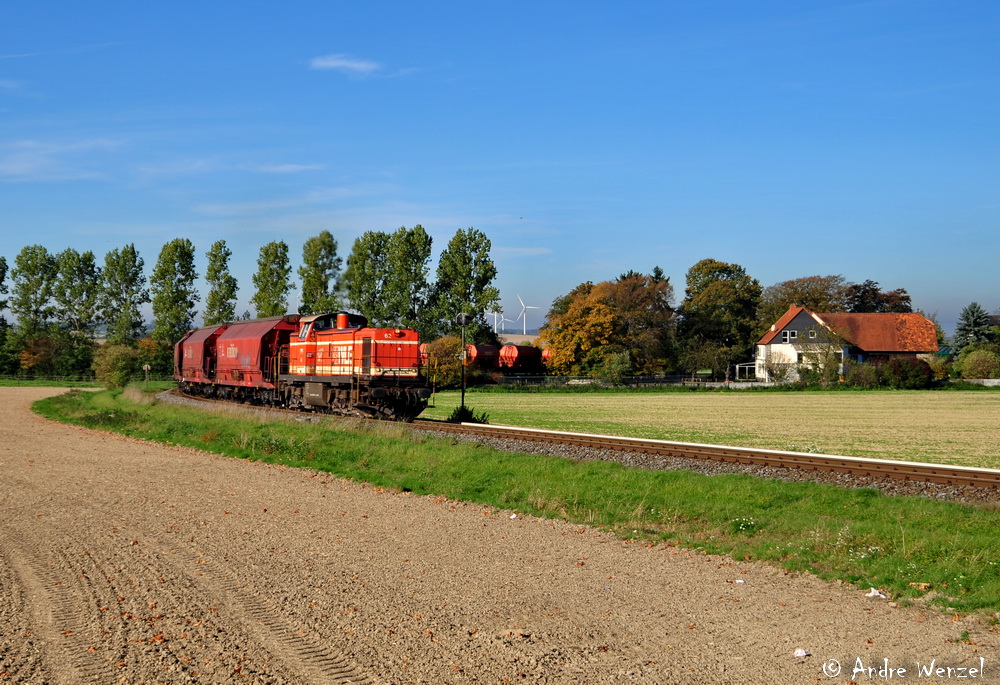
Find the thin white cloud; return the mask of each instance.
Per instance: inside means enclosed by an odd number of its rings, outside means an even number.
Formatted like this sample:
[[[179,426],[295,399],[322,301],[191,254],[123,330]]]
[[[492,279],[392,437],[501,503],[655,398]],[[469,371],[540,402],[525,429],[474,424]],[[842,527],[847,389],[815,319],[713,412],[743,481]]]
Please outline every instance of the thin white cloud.
[[[137,168],[138,175],[142,178],[148,178],[183,176],[219,172],[227,168],[215,159],[199,159],[186,159],[154,165],[144,165]]]
[[[226,172],[235,170],[245,172],[268,174],[291,174],[324,169],[327,165],[317,164],[246,164],[234,165],[216,158],[193,158],[166,162],[156,165],[144,165],[137,169],[139,176],[148,179],[173,176],[185,176],[201,174]]]
[[[317,70],[330,70],[339,71],[354,76],[366,77],[382,68],[380,64],[370,60],[356,58],[342,53],[316,57],[310,60],[310,68]]]
[[[92,156],[95,152],[108,151],[119,147],[119,143],[105,139],[96,139],[67,143],[50,143],[31,140],[17,141],[0,146],[0,180],[15,181],[46,181],[101,178],[104,174],[93,169],[94,160]],[[82,155],[86,155],[86,163],[75,161]]]
[[[18,59],[32,57],[47,54],[43,52],[35,52],[31,53],[20,53],[4,54],[0,54],[0,60],[14,59]]]
[[[199,206],[194,210],[201,214],[213,216],[243,216],[266,215],[278,210],[288,210],[308,206],[321,205],[365,194],[364,191],[348,188],[334,187],[312,190],[297,196],[239,203],[224,203]]]
[[[321,170],[327,167],[322,164],[274,164],[270,165],[261,165],[249,167],[245,167],[246,170],[260,173],[275,174],[293,174],[308,171]]]
[[[14,80],[0,79],[0,88],[7,89],[16,89],[20,88],[20,84]]]

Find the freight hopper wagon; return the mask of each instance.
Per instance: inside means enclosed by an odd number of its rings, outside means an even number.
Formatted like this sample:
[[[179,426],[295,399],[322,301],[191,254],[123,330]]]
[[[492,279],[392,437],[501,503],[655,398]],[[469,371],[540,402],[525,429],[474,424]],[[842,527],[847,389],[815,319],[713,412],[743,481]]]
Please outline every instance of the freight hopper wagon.
[[[410,329],[368,327],[365,317],[342,313],[307,316],[294,315],[206,327],[190,332],[175,346],[175,378],[184,392],[251,403],[345,414],[365,415],[400,420],[411,420],[425,408],[430,391],[421,373],[418,334]]]

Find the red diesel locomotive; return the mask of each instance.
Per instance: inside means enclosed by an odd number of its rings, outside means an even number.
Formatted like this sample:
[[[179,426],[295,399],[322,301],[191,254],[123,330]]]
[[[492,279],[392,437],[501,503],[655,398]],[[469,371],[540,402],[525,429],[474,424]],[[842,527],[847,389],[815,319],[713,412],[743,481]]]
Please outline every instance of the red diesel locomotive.
[[[193,330],[175,345],[174,378],[185,393],[252,403],[409,421],[425,409],[431,392],[421,372],[418,334],[415,330],[398,328],[370,328],[365,317],[344,312],[307,316],[293,315],[216,325]]]

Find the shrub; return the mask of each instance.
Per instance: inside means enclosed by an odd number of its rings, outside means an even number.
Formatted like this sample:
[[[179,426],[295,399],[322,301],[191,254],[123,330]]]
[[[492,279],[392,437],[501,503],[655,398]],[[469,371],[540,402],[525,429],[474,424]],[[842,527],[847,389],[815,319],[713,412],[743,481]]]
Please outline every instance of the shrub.
[[[930,366],[925,362],[913,357],[892,357],[882,368],[886,385],[893,388],[902,389],[926,389],[932,385],[934,376]]]
[[[848,386],[869,389],[877,388],[882,385],[882,379],[878,366],[867,363],[862,363],[852,361],[847,364],[845,379]]]
[[[29,373],[35,373],[48,374],[52,372],[52,362],[58,352],[58,346],[55,340],[49,336],[39,336],[26,341],[19,355],[20,368]]]
[[[977,378],[996,378],[1000,377],[1000,356],[991,350],[985,349],[979,349],[968,354],[962,361],[961,369],[962,377],[968,379]]]
[[[446,336],[430,342],[427,346],[427,375],[432,384],[437,388],[456,388],[461,386],[461,362],[459,357],[461,352],[461,339],[456,336]]]
[[[765,367],[768,378],[775,383],[782,383],[788,378],[793,369],[792,365],[787,363],[774,361],[769,358],[765,363]]]
[[[140,353],[134,348],[125,345],[107,344],[98,348],[94,355],[93,368],[97,381],[109,389],[125,387],[132,379],[138,377],[140,370]]]
[[[948,379],[950,377],[952,370],[952,364],[947,358],[935,356],[929,363],[931,369],[933,374],[934,380],[941,381]]]
[[[614,385],[621,385],[623,376],[631,372],[632,367],[630,355],[627,351],[625,352],[618,352],[609,354],[597,372],[596,377],[605,382]]]
[[[805,387],[817,384],[821,381],[821,373],[815,366],[811,366],[804,364],[797,364],[796,369],[797,379],[795,384],[799,387]]]
[[[474,409],[470,407],[460,405],[454,409],[448,419],[449,422],[456,423],[470,423],[489,424],[488,415],[485,411],[476,416]]]

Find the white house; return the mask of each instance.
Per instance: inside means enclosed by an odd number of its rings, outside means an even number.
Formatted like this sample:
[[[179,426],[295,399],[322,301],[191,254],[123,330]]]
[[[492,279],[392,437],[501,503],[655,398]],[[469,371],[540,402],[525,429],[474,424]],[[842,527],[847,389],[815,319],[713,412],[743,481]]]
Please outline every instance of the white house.
[[[798,368],[802,365],[824,365],[832,361],[838,363],[842,374],[844,360],[849,358],[859,362],[879,362],[893,357],[931,355],[938,350],[936,330],[934,323],[919,313],[833,313],[817,314],[794,304],[769,330],[757,343],[755,363],[756,377],[760,380],[796,380]]]

